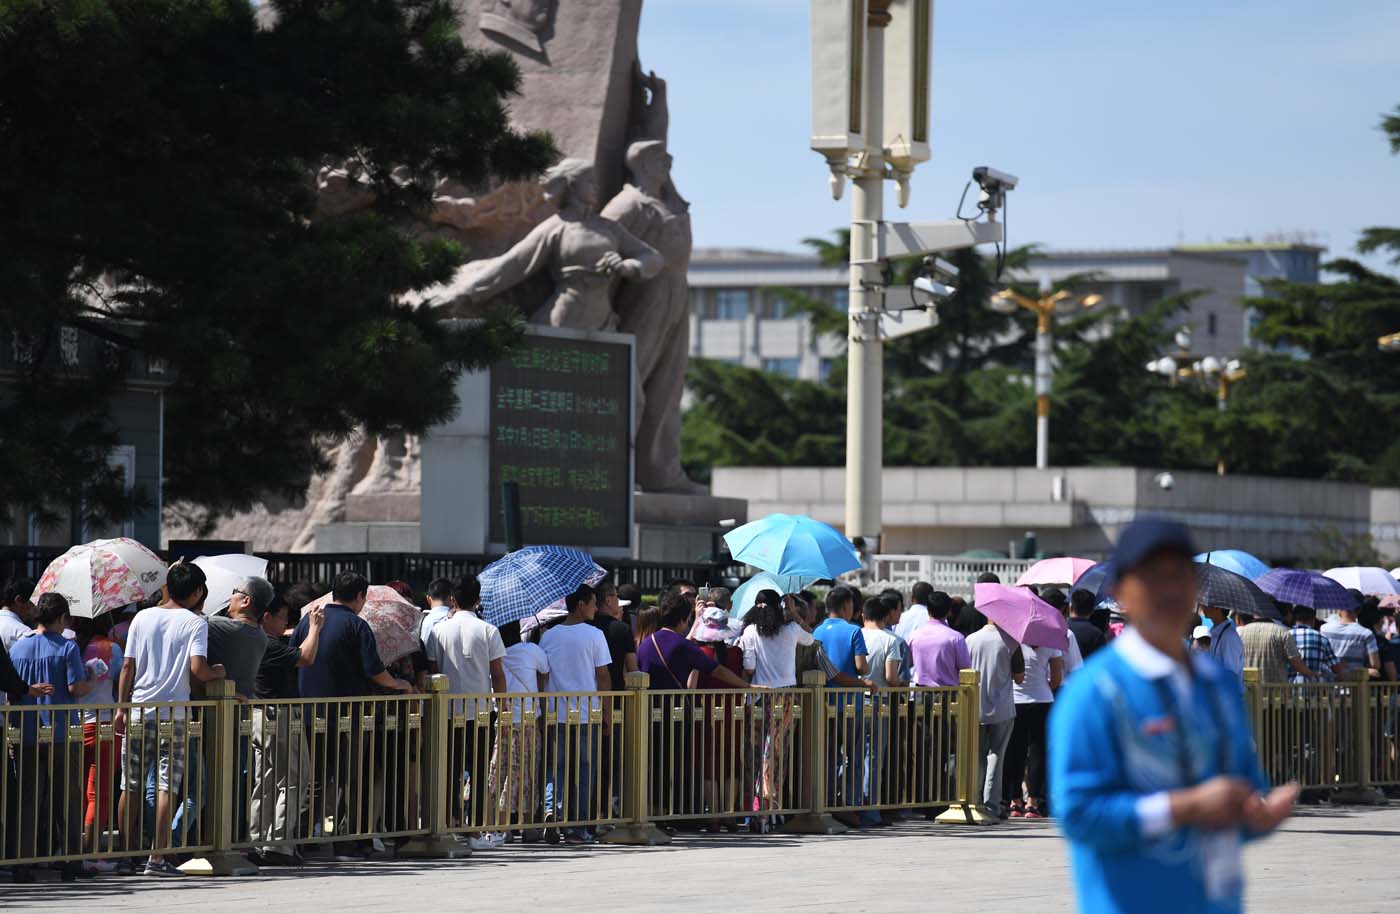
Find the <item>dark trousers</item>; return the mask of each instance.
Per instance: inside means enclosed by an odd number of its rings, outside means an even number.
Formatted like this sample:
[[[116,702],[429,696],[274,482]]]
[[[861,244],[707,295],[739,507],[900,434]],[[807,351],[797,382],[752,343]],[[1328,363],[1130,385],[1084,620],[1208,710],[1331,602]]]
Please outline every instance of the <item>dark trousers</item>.
[[[1016,704],[1016,717],[1008,747],[1003,783],[1003,801],[1007,803],[1021,800],[1021,786],[1024,779],[1028,797],[1044,802],[1046,798],[1046,755],[1047,749],[1046,724],[1052,703]]]

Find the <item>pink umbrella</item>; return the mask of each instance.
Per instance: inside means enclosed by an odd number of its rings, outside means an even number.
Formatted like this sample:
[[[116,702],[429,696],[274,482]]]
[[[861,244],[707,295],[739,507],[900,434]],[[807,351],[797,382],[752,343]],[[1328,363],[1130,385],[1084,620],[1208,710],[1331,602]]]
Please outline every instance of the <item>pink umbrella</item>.
[[[1069,633],[1067,622],[1057,609],[1037,597],[1028,589],[997,584],[975,584],[975,605],[977,610],[995,623],[1018,642],[1035,647],[1046,647],[1067,650]]]
[[[388,665],[418,650],[421,645],[418,635],[420,616],[419,609],[392,588],[384,585],[370,585],[366,602],[360,614],[375,636],[378,654],[382,662]],[[316,606],[325,606],[333,601],[333,594],[327,593],[307,606],[303,613]]]
[[[1028,568],[1016,581],[1017,586],[1032,585],[1073,585],[1085,572],[1097,563],[1092,560],[1074,557],[1056,557],[1042,560]]]

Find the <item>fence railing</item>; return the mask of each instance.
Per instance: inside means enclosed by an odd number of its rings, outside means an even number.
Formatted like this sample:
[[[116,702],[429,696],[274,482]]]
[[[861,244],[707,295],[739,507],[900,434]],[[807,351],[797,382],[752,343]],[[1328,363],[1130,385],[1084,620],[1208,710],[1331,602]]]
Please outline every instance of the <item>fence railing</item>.
[[[907,591],[915,582],[926,581],[935,588],[955,596],[971,597],[977,576],[987,572],[995,573],[1005,583],[1012,583],[1036,561],[1019,559],[983,559],[928,555],[876,554],[873,558],[873,575],[876,582]]]
[[[171,704],[10,706],[0,709],[6,768],[0,787],[0,866],[129,858],[150,853],[190,855],[185,871],[216,876],[254,871],[243,851],[292,855],[298,846],[397,838],[400,856],[465,855],[464,837],[491,832],[528,840],[589,839],[591,831],[607,829],[604,841],[622,844],[666,843],[658,822],[829,833],[841,829],[831,814],[873,817],[883,810],[944,809],[940,822],[981,823],[978,674],[968,669],[953,688],[827,689],[821,673],[808,673],[798,688],[651,692],[645,674],[629,674],[624,692],[449,695],[445,676],[433,676],[427,693],[343,699],[236,700],[231,681],[209,683],[203,700]],[[1247,699],[1262,763],[1272,781],[1298,780],[1305,788],[1364,790],[1400,784],[1400,685],[1362,682],[1295,685],[1262,683],[1256,670],[1246,670]]]

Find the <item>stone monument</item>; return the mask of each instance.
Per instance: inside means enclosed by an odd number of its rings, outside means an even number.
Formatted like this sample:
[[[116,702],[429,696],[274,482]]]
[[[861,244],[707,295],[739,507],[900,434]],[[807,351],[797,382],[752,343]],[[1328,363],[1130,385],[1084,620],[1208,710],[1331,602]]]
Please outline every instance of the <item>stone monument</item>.
[[[692,497],[649,502],[662,524],[706,527],[743,513],[743,502],[698,498],[703,489],[687,480],[680,464],[680,401],[689,346],[687,274],[691,245],[688,205],[672,183],[666,141],[669,119],[665,81],[641,68],[636,47],[642,0],[459,0],[464,42],[481,49],[510,52],[521,72],[520,96],[510,106],[513,127],[548,131],[566,158],[540,181],[471,188],[443,175],[432,203],[412,232],[458,240],[472,255],[450,282],[415,296],[416,301],[441,309],[444,317],[469,317],[488,301],[509,300],[535,322],[563,328],[624,331],[637,338],[636,480],[640,491]],[[333,445],[331,470],[313,480],[302,503],[266,506],[219,521],[213,535],[267,551],[412,551],[418,547],[421,445],[415,439],[357,435]],[[323,214],[347,213],[369,203],[357,178],[343,169],[326,169],[317,177]],[[177,505],[166,513],[169,538],[192,534]],[[638,522],[645,523],[649,504],[638,497]]]

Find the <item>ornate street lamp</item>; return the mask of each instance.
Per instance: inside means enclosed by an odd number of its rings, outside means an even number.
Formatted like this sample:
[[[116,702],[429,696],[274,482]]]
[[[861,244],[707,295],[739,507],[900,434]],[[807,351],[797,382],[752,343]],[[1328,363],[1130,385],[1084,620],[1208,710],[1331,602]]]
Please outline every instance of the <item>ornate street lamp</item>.
[[[1037,331],[1035,345],[1036,442],[1036,468],[1043,469],[1048,466],[1050,398],[1053,372],[1053,319],[1057,308],[1064,303],[1078,302],[1083,308],[1091,308],[1102,302],[1102,296],[1097,294],[1078,296],[1064,290],[1049,293],[1047,280],[1042,280],[1041,298],[1033,299],[1009,289],[1002,290],[991,298],[991,307],[1000,313],[1012,314],[1023,307],[1037,315]]]
[[[1215,384],[1218,411],[1225,412],[1231,386],[1246,377],[1246,372],[1237,358],[1223,361],[1213,356],[1199,358],[1191,350],[1191,332],[1189,327],[1183,327],[1175,336],[1177,351],[1148,363],[1146,367],[1148,371],[1168,377],[1173,387],[1181,380],[1196,380],[1207,385]],[[1219,456],[1217,462],[1217,475],[1225,475],[1226,468],[1223,456]]]

